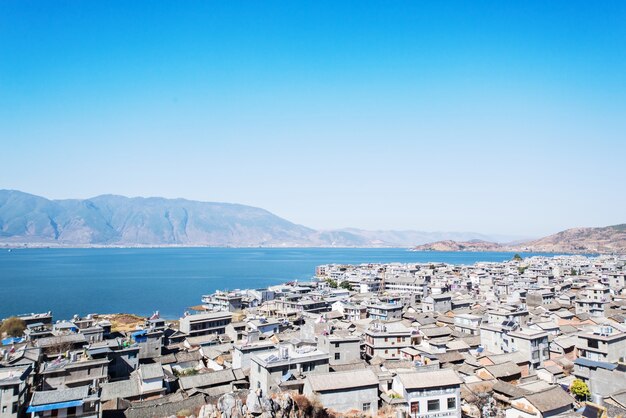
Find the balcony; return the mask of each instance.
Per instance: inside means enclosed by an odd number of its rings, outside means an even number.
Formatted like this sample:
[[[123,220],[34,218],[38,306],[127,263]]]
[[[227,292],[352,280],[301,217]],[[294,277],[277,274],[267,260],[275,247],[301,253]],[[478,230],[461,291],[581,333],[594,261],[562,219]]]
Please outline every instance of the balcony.
[[[597,346],[593,345],[589,345],[588,342],[590,340],[584,339],[579,339],[580,344],[577,344],[577,345],[579,349],[591,351],[606,354],[608,354],[608,344],[607,344],[603,342],[598,342]],[[585,341],[584,342],[583,344],[581,340]]]

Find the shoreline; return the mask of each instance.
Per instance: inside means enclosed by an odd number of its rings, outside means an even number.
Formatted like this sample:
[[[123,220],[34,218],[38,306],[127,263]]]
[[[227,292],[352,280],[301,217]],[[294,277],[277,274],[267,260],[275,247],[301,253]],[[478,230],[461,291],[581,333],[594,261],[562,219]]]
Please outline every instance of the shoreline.
[[[458,249],[452,250],[424,249],[416,250],[411,247],[381,246],[282,246],[278,245],[274,246],[227,246],[205,245],[118,245],[101,245],[87,244],[83,245],[45,244],[46,243],[16,244],[0,243],[0,249],[13,250],[44,249],[158,249],[266,249],[282,249],[286,250],[309,249],[336,249],[340,250],[344,249],[367,250],[375,249],[382,250],[406,250],[407,252],[422,253],[474,253],[529,254],[564,255],[585,255],[589,256],[606,255],[624,255],[626,253],[614,252],[558,251],[550,251],[527,249],[495,249],[491,250],[483,249]]]

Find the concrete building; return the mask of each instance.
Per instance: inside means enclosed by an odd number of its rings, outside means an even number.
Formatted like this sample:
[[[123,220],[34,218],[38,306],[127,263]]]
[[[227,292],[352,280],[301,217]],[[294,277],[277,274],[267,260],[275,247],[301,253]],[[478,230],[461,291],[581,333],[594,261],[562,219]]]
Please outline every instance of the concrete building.
[[[95,382],[97,386],[108,379],[108,369],[109,361],[107,358],[93,359],[89,359],[83,356],[81,352],[71,352],[69,358],[45,362],[41,367],[39,372],[41,384],[41,388],[45,390],[62,389],[92,384]]]
[[[34,392],[28,408],[26,412],[31,414],[31,418],[67,418],[71,417],[92,418],[99,418],[100,400],[96,394],[91,394],[88,386],[81,386],[74,388]]]
[[[392,388],[393,392],[402,397],[405,410],[412,417],[427,417],[431,416],[444,417],[461,417],[461,410],[460,387],[463,381],[452,369],[443,369],[435,371],[415,372],[399,372],[393,379]]]
[[[349,411],[355,410],[375,417],[378,412],[378,402],[379,380],[375,374],[369,369],[361,369],[341,372],[325,373],[316,373],[308,375],[305,380],[303,392],[306,396],[315,397],[327,408],[340,413],[345,413]]]
[[[411,346],[413,337],[417,338],[417,330],[407,326],[400,320],[388,322],[373,322],[365,332],[365,354],[366,358],[371,359],[375,357],[379,357],[383,359],[401,359],[401,349]]]
[[[161,363],[153,363],[151,364],[144,364],[139,367],[138,370],[132,373],[130,379],[122,380],[106,383],[102,385],[101,398],[101,402],[113,401],[117,399],[134,400],[140,400],[147,399],[158,396],[165,393],[164,380],[165,375]]]
[[[387,321],[399,319],[402,317],[403,304],[387,303],[377,302],[379,303],[372,303],[367,305],[367,311],[368,317],[374,320]]]
[[[223,292],[219,291],[210,295],[203,295],[202,298],[203,307],[210,311],[217,312],[233,312],[240,311],[243,306],[242,300],[244,295],[240,292]]]
[[[454,327],[456,331],[471,335],[480,335],[480,325],[482,321],[482,317],[477,315],[467,314],[459,314],[454,317]]]
[[[491,324],[515,323],[519,326],[523,326],[527,324],[529,316],[528,310],[524,309],[520,309],[516,307],[502,306],[496,309],[490,309],[487,314],[487,322]]]
[[[481,345],[487,350],[496,354],[519,352],[532,368],[536,368],[542,365],[544,361],[549,360],[550,354],[548,340],[548,334],[543,331],[516,327],[510,328],[502,326],[483,324],[480,327]]]
[[[450,311],[452,308],[452,296],[445,294],[434,294],[429,296],[428,296],[422,300],[422,308],[423,312],[437,312],[444,313]]]
[[[280,323],[278,320],[270,318],[269,319],[263,318],[253,319],[247,322],[248,329],[253,331],[257,331],[261,334],[265,335],[269,335],[278,333],[280,328]]]
[[[29,382],[31,379],[32,366],[16,366],[14,367],[0,368],[0,418],[18,418],[24,411],[29,388]]]
[[[333,333],[318,337],[318,347],[324,352],[329,353],[329,361],[331,366],[335,365],[348,364],[358,362],[360,359],[360,352],[361,340],[358,336],[354,336],[349,334]]]
[[[519,352],[524,354],[525,358],[529,360],[532,367],[536,368],[542,365],[544,361],[549,360],[550,353],[549,351],[548,334],[545,332],[526,328],[522,328],[508,333],[507,337],[509,349],[505,352]]]
[[[578,334],[578,356],[589,360],[612,363],[622,362],[626,361],[626,332],[621,332],[616,330],[610,326],[602,326],[595,332],[586,332]]]
[[[339,312],[343,314],[344,318],[349,321],[356,321],[367,318],[367,308],[365,305],[361,305],[344,301],[338,301],[332,304],[332,309]]]
[[[283,345],[277,350],[254,355],[251,356],[250,381],[250,389],[261,389],[263,393],[268,393],[269,389],[278,387],[283,382],[285,382],[293,377],[301,376],[314,372],[329,372],[329,355],[321,350],[309,347],[297,348],[292,345]]]
[[[251,365],[251,358],[253,355],[266,353],[275,351],[277,349],[273,341],[266,340],[252,342],[240,343],[233,345],[232,360],[232,365],[233,369],[239,369],[248,370]]]
[[[232,314],[227,312],[211,312],[207,313],[201,313],[193,315],[188,315],[180,319],[179,331],[190,336],[196,336],[214,334],[225,334],[225,328],[232,320]]]

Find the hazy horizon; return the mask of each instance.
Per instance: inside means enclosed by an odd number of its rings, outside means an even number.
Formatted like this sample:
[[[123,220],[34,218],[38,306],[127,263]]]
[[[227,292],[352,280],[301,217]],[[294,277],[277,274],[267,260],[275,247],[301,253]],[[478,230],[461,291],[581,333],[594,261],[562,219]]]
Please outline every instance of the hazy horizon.
[[[377,228],[361,228],[350,225],[333,228],[315,228],[308,225],[298,223],[270,211],[273,214],[299,225],[321,231],[342,230],[359,230],[376,232],[377,231],[395,231],[399,232],[406,231],[417,231],[435,233],[441,233],[456,232],[481,235],[485,235],[500,243],[514,242],[523,240],[536,239],[562,231],[562,230],[555,231],[542,235],[523,235],[509,234],[502,232],[479,231],[463,230],[422,230],[406,228],[389,229]],[[176,197],[154,196],[156,195],[144,196],[128,196],[115,193],[106,193],[79,198],[72,197],[60,198],[54,198],[43,195],[38,195],[21,190],[15,189],[6,189],[0,188],[0,191],[5,190],[10,190],[33,195],[45,198],[49,200],[85,200],[95,198],[102,196],[117,196],[132,199],[136,198],[145,199],[164,199],[194,201],[208,203],[231,204],[242,205],[238,202],[211,201],[190,199],[180,196]],[[616,225],[625,223],[624,222],[616,224],[608,225],[582,225],[572,226],[564,229],[583,227],[603,227]],[[266,208],[255,206],[251,206],[261,209],[266,210]]]
[[[594,3],[574,1],[508,3],[496,2],[238,2],[134,2],[8,1],[0,3],[0,186],[54,199],[88,198],[103,194],[159,197],[243,204],[262,208],[295,223],[317,229],[358,228],[368,230],[459,231],[532,238],[574,227],[615,225],[625,222],[626,97],[626,3],[617,1]]]

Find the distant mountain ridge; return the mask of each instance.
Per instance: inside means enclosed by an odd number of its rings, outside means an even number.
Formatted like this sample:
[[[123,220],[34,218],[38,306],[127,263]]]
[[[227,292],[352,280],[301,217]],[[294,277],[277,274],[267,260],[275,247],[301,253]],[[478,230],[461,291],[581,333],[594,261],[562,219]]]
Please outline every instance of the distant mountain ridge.
[[[519,243],[501,244],[492,242],[478,241],[461,242],[457,241],[437,241],[416,246],[411,249],[417,251],[500,251],[525,252],[572,253],[626,253],[626,223],[612,226],[601,227],[571,228],[543,238]]]
[[[406,247],[442,239],[470,240],[475,239],[491,240],[484,234],[456,232],[380,231],[367,231],[351,228],[336,230],[320,231],[290,222],[263,209],[238,204],[206,202],[178,199],[128,197],[113,195],[103,195],[88,199],[51,200],[38,196],[14,190],[0,190],[0,245],[74,246],[213,246],[322,247],[326,246],[349,247]]]

